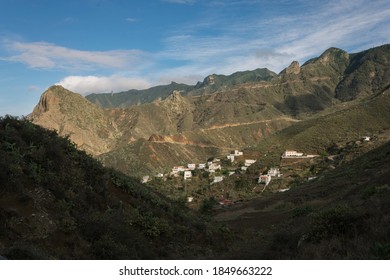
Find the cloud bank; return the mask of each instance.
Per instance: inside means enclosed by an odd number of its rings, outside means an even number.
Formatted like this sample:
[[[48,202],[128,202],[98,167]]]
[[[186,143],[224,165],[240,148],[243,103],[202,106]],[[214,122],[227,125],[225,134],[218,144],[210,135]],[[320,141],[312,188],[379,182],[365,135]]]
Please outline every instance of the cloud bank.
[[[101,93],[118,92],[125,91],[131,89],[145,89],[150,87],[150,83],[147,81],[141,78],[119,76],[117,75],[110,76],[70,76],[66,77],[56,84],[62,86],[67,89],[72,91],[78,93],[85,95],[92,93]]]
[[[99,51],[87,51],[68,48],[45,42],[32,42],[28,43],[24,42],[7,40],[3,40],[3,44],[8,51],[14,54],[2,59],[4,60],[22,63],[27,65],[31,68],[50,69],[82,70],[101,69],[130,69],[135,66],[147,61],[147,57],[146,53],[139,50],[121,50]]]

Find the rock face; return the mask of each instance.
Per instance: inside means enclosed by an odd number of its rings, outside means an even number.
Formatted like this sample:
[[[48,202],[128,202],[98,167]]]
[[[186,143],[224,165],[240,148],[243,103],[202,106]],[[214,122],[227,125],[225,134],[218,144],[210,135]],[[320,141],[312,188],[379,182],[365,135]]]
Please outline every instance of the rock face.
[[[293,61],[290,65],[290,66],[285,69],[284,72],[284,73],[288,75],[295,74],[299,74],[300,72],[300,66],[298,61]]]
[[[121,135],[104,110],[93,104],[80,95],[69,91],[60,86],[53,86],[46,90],[42,95],[38,104],[34,109],[31,118],[33,122],[46,128],[56,130],[60,135],[69,136],[70,140],[74,142],[78,147],[93,155],[97,155],[107,152],[112,149],[115,144],[115,140]]]

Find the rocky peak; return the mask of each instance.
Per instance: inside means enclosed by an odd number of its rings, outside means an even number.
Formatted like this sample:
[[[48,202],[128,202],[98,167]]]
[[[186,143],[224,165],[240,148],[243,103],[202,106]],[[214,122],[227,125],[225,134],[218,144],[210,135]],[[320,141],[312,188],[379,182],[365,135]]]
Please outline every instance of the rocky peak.
[[[299,62],[297,61],[293,61],[290,65],[281,72],[281,74],[291,75],[292,74],[299,74],[301,69],[300,66]]]
[[[78,147],[93,155],[97,155],[108,151],[112,146],[117,134],[116,127],[104,110],[88,101],[81,95],[70,91],[60,86],[52,86],[41,95],[39,102],[35,107],[30,117],[34,123],[46,128],[57,131],[61,136],[70,136],[70,140],[77,144]]]
[[[325,63],[332,63],[336,62],[340,60],[348,60],[349,58],[349,54],[341,49],[332,47],[332,48],[327,49],[318,59],[318,62]]]
[[[173,106],[174,107],[181,106],[187,102],[183,96],[181,95],[180,91],[176,90],[174,90],[164,101],[165,104],[171,107]]]
[[[64,101],[69,102],[70,98],[77,102],[81,99],[84,101],[87,101],[80,95],[72,92],[58,85],[54,85],[47,89],[41,96],[39,102],[36,106],[33,111],[33,115],[39,115],[49,111],[52,111],[60,108]]]
[[[182,96],[180,92],[181,91],[175,90],[174,90],[170,96],[168,98],[169,100],[174,101],[180,101],[182,100]]]
[[[213,75],[209,75],[211,76],[206,77],[205,82],[207,85],[214,85],[216,81],[215,77]]]

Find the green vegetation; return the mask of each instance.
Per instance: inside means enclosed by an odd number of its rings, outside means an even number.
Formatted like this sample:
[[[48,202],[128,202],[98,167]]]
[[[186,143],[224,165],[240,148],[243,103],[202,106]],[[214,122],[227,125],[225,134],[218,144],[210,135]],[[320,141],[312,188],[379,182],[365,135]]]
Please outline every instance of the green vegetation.
[[[254,200],[236,211],[247,214],[243,216],[235,216],[235,211],[231,211],[233,219],[226,221],[227,212],[223,217],[233,231],[240,232],[246,228],[245,239],[234,246],[226,258],[234,256],[241,258],[266,259],[389,259],[390,229],[389,223],[390,217],[390,209],[387,205],[390,201],[390,167],[387,163],[390,159],[390,142],[386,141],[383,145],[340,165],[335,169],[323,173],[321,179],[299,184],[287,192],[262,197]]]
[[[199,216],[181,204],[171,201],[134,179],[112,170],[106,169],[97,161],[76,148],[68,139],[59,137],[55,132],[45,130],[25,120],[20,120],[10,117],[3,117],[0,122],[0,254],[10,259],[149,259],[172,258],[192,258],[207,257],[211,253],[216,252],[224,246],[224,233],[206,222]]]

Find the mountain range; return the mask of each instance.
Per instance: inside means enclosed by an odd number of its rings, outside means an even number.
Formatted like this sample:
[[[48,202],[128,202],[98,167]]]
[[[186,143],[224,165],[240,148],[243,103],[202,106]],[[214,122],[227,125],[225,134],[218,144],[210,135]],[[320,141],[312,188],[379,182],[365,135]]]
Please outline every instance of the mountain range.
[[[389,88],[390,82],[389,64],[390,54],[390,45],[384,45],[358,53],[350,54],[338,48],[330,48],[318,57],[309,60],[301,66],[295,61],[278,74],[266,69],[257,69],[253,71],[238,72],[228,76],[212,74],[194,86],[172,83],[165,86],[159,86],[146,90],[104,94],[93,94],[85,97],[71,92],[59,86],[53,86],[44,93],[30,117],[34,123],[58,131],[60,135],[67,135],[82,149],[101,160],[104,164],[118,169],[130,175],[137,176],[158,172],[166,172],[176,165],[192,162],[203,162],[209,157],[221,155],[233,149],[240,149],[255,145],[277,132],[298,129],[305,129],[315,123],[314,119],[324,120],[342,109],[346,112],[358,103],[368,102],[366,98],[373,98]],[[308,152],[319,153],[327,147],[319,145],[312,145]]]

